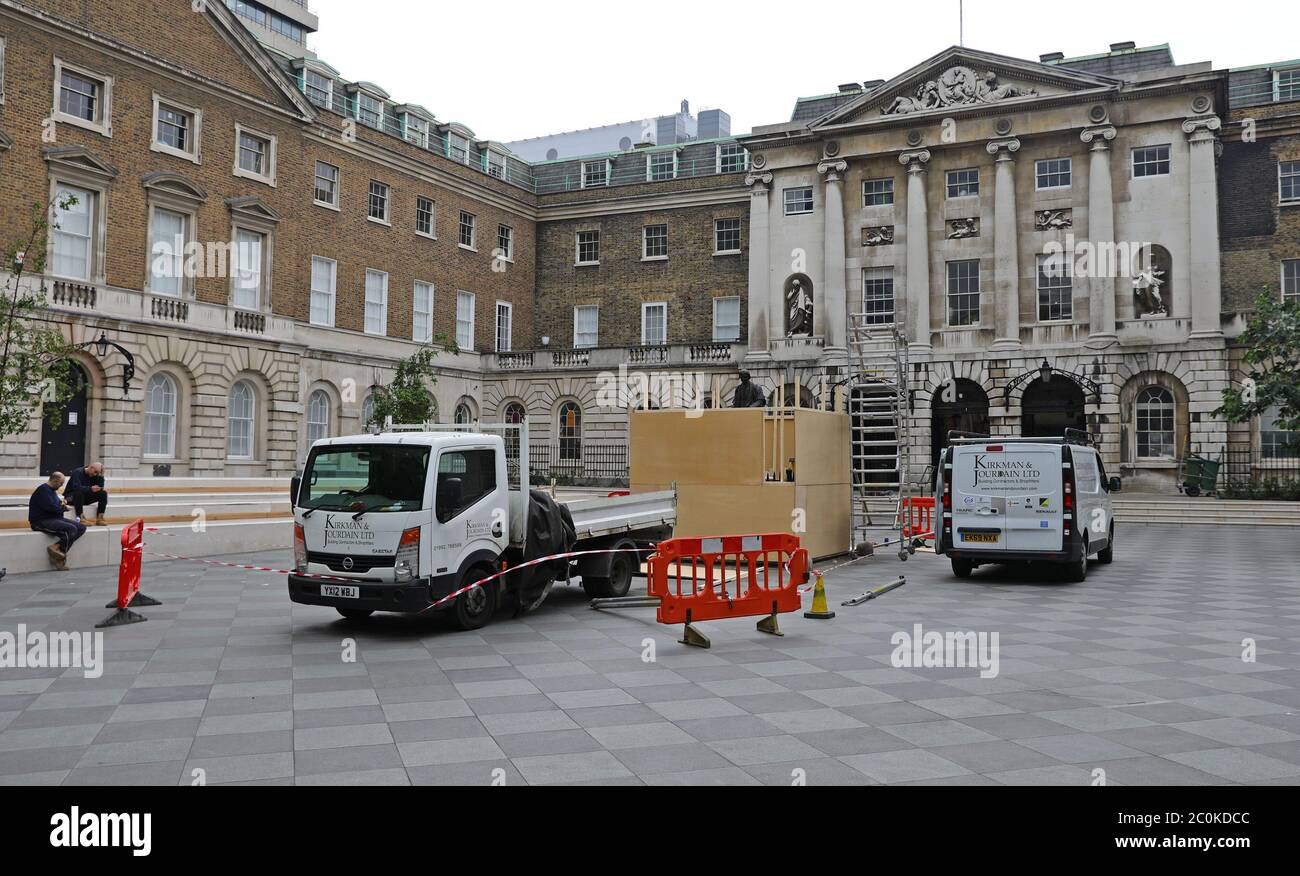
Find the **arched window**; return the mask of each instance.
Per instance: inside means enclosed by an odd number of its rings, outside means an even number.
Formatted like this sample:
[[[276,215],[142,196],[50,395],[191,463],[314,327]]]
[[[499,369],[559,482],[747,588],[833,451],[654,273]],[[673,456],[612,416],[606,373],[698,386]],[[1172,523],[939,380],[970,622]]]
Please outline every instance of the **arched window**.
[[[307,422],[307,439],[309,445],[330,436],[330,397],[326,391],[321,388],[312,393],[309,399]]]
[[[149,381],[146,388],[145,403],[144,455],[152,457],[173,458],[175,451],[177,389],[175,382],[170,376],[163,374],[155,374]]]
[[[525,408],[517,402],[510,402],[505,407],[503,413],[503,421],[507,424],[519,424],[523,422],[526,416]],[[518,432],[512,430],[506,432],[504,437],[506,448],[507,459],[517,459],[520,453],[520,436]]]
[[[255,397],[253,387],[246,381],[238,381],[231,389],[228,412],[228,457],[235,459],[252,459],[254,454]]]
[[[361,421],[362,428],[367,430],[371,427],[371,422],[374,416],[374,396],[371,394],[365,397],[362,404]]]
[[[456,405],[454,413],[454,423],[458,425],[465,425],[470,424],[473,420],[472,411],[467,403],[462,402]]]
[[[1144,389],[1137,395],[1135,415],[1137,459],[1171,459],[1175,457],[1175,403],[1172,394],[1166,389],[1155,385]]]
[[[581,409],[575,402],[567,401],[560,406],[558,414],[559,460],[573,462],[580,461],[582,457],[581,427],[582,415]]]

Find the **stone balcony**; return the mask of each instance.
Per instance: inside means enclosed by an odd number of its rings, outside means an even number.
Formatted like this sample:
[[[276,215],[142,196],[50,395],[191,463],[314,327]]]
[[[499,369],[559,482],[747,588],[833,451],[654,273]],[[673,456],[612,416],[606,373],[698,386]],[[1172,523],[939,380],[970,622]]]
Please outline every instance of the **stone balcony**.
[[[505,372],[544,372],[594,370],[598,371],[617,370],[621,365],[630,368],[690,368],[734,366],[743,358],[747,346],[737,342],[698,342],[692,343],[563,349],[538,349],[489,354],[489,368]]]

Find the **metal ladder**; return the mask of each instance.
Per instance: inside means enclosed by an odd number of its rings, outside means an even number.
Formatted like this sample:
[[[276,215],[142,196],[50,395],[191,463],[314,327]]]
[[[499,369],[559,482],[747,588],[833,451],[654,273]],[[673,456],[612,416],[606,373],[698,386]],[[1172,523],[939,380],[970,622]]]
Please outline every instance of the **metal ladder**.
[[[901,513],[905,499],[910,496],[909,471],[909,425],[910,401],[906,334],[901,322],[883,325],[872,322],[879,314],[855,313],[849,317],[849,372],[847,401],[851,427],[852,480],[851,543],[854,547],[869,540],[869,530],[874,528],[868,501],[883,496],[897,496],[895,521],[901,545],[905,516]]]

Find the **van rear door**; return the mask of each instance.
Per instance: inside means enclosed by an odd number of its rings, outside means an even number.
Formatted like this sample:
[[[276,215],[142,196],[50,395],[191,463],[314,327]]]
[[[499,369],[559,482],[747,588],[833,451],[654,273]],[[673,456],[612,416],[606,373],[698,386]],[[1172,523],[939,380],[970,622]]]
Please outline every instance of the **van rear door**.
[[[1036,551],[1053,552],[1062,550],[1062,511],[1060,447],[1051,445],[1009,443],[1004,445],[994,444],[958,447],[954,456],[952,500],[953,508],[953,547],[971,551]]]

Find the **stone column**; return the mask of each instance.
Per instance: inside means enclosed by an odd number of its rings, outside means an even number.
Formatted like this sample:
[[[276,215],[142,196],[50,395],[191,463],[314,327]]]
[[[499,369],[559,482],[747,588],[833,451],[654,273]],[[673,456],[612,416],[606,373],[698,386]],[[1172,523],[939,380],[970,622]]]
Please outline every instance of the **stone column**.
[[[774,176],[769,172],[747,174],[745,181],[751,192],[749,234],[748,313],[748,348],[745,361],[770,361],[772,357],[769,347],[772,324],[779,333],[782,324],[779,320],[780,309],[773,306],[770,279],[771,274],[769,224],[769,195]],[[771,322],[774,314],[778,319],[776,323]]]
[[[994,224],[994,315],[995,338],[991,350],[1018,350],[1021,346],[1019,335],[1019,296],[1018,223],[1014,174],[1014,153],[1020,149],[1020,142],[1016,137],[988,142],[986,149],[995,159]]]
[[[1216,115],[1188,118],[1181,127],[1188,136],[1190,151],[1189,174],[1190,275],[1186,287],[1190,296],[1192,324],[1191,338],[1222,338],[1220,317],[1221,309],[1220,255],[1219,249],[1216,170],[1217,155],[1220,145],[1215,132],[1221,128],[1221,121]]]
[[[1089,296],[1089,334],[1087,344],[1094,347],[1104,347],[1118,342],[1116,331],[1116,275],[1118,271],[1118,259],[1108,259],[1106,265],[1096,256],[1103,252],[1115,252],[1114,209],[1112,186],[1110,141],[1115,139],[1117,132],[1113,126],[1108,125],[1085,129],[1080,136],[1084,144],[1091,144],[1090,152],[1088,204],[1088,238],[1093,247],[1094,256],[1090,261],[1093,276],[1088,280]],[[1067,253],[1065,257],[1073,259],[1073,254]]]
[[[824,228],[823,237],[824,265],[823,295],[824,359],[828,364],[843,364],[847,362],[847,320],[845,238],[843,196],[843,175],[847,169],[847,163],[844,159],[820,161],[817,169],[825,178]]]
[[[905,298],[907,330],[910,348],[919,352],[929,352],[931,347],[929,236],[926,185],[926,165],[931,157],[930,150],[902,152],[898,159],[908,172],[906,231],[906,279]]]

